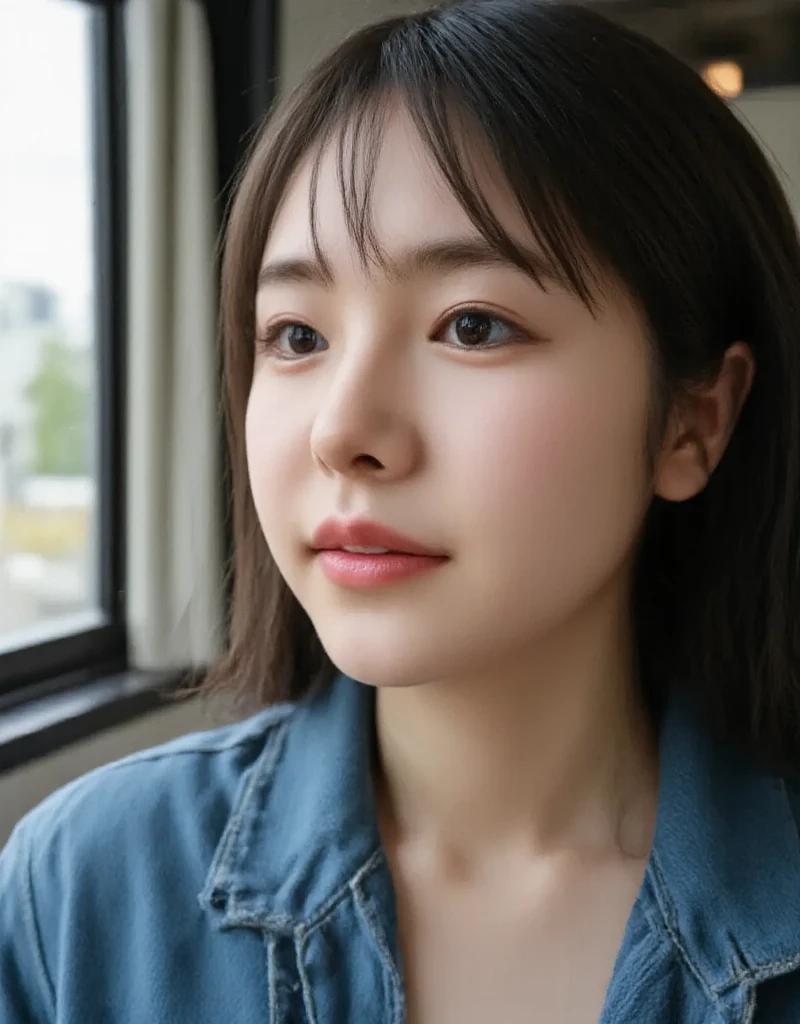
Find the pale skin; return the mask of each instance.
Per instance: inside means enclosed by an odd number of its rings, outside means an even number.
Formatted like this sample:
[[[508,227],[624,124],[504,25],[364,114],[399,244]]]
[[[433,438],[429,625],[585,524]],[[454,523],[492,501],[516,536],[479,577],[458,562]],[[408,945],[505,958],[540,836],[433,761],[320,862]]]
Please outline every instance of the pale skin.
[[[274,558],[339,669],[377,688],[377,796],[381,829],[397,892],[408,1021],[423,1024],[550,1022],[585,1024],[598,1020],[627,920],[641,884],[655,825],[658,776],[656,740],[636,696],[629,618],[631,564],[636,539],[653,494],[680,502],[701,491],[722,455],[753,379],[753,358],[744,343],[729,348],[719,376],[673,410],[652,473],[643,456],[652,388],[648,343],[635,305],[609,280],[595,314],[555,281],[543,289],[515,267],[413,261],[421,246],[481,237],[437,174],[404,111],[393,110],[375,176],[371,215],[382,248],[403,274],[362,267],[346,229],[333,159],[324,156],[318,188],[319,234],[330,276],[274,275],[257,292],[258,331],[277,325],[273,348],[259,348],[247,414],[248,457],[254,501]],[[328,515],[368,516],[450,556],[435,572],[367,593],[338,587],[322,575],[308,546],[315,527]],[[308,215],[310,164],[299,167],[278,211],[264,251],[263,268],[288,260],[313,261]],[[487,166],[482,185],[502,223],[522,245],[534,247],[499,176]],[[463,309],[479,310],[497,346],[482,351],[462,345]],[[307,325],[298,355],[291,324]]]

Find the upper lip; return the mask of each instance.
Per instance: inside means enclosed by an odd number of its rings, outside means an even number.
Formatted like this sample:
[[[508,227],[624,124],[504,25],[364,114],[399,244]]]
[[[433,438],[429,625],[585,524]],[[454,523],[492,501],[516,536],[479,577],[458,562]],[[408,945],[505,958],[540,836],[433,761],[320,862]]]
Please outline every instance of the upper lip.
[[[383,547],[392,552],[404,553],[435,557],[442,556],[442,552],[433,550],[412,539],[375,521],[363,518],[349,520],[334,518],[330,518],[323,521],[313,534],[311,545],[315,550],[340,549],[344,547]]]

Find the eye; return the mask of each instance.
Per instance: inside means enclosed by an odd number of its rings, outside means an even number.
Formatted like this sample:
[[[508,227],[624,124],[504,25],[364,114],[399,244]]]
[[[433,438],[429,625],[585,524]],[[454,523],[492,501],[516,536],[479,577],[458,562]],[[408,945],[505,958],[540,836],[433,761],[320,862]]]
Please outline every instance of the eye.
[[[522,337],[523,332],[514,325],[485,311],[473,309],[461,311],[447,322],[439,335],[446,343],[462,349],[487,349],[518,340]]]
[[[308,325],[300,322],[284,322],[270,325],[261,334],[257,340],[260,351],[274,353],[277,358],[288,359],[295,359],[314,354],[327,348],[327,343],[320,334]]]

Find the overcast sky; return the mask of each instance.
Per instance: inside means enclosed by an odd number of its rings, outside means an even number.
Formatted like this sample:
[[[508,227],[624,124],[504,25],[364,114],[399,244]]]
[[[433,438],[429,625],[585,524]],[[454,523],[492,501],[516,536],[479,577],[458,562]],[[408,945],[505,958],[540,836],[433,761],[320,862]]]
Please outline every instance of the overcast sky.
[[[0,0],[0,278],[36,282],[51,286],[64,296],[68,308],[82,305],[91,288],[92,250],[88,56],[90,7],[71,0]]]

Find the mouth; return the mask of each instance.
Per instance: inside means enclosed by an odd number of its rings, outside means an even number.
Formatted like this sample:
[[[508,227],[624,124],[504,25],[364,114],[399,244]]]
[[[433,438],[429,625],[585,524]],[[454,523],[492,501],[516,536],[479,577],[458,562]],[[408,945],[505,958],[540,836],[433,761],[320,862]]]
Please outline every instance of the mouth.
[[[374,520],[329,518],[321,524],[312,536],[311,549],[317,564],[326,578],[337,586],[353,590],[371,590],[389,586],[434,570],[450,560],[449,555]]]
[[[353,554],[376,555],[395,554],[400,552],[392,552],[389,548],[377,547],[363,547],[343,545],[341,548],[328,550],[339,550]]]
[[[360,590],[372,590],[384,587],[428,573],[449,561],[448,555],[424,555],[381,548],[348,545],[341,547],[316,550],[315,558],[325,577],[332,583],[345,589]]]
[[[437,550],[376,521],[367,519],[353,519],[347,520],[332,518],[324,521],[315,532],[311,540],[311,549],[316,553],[327,551],[338,551],[352,556],[381,557],[392,555],[416,556],[434,559],[440,559],[449,557],[441,550]]]

